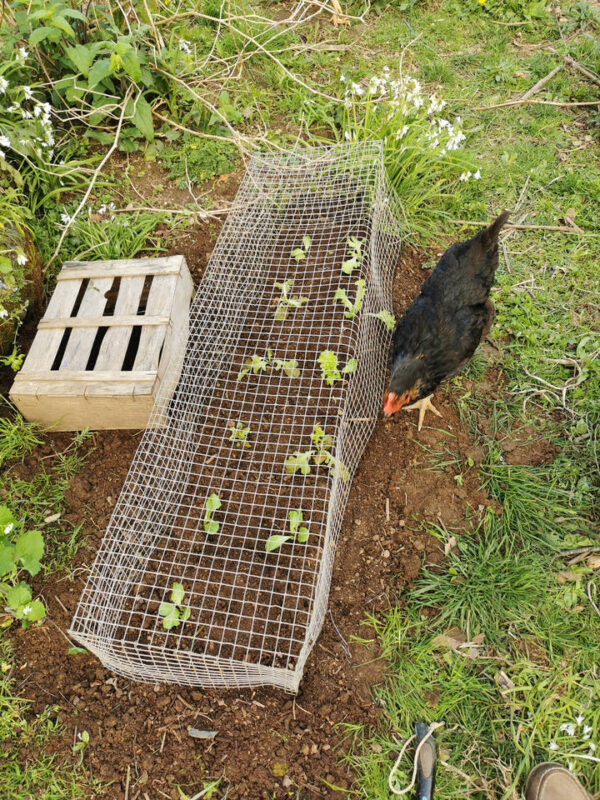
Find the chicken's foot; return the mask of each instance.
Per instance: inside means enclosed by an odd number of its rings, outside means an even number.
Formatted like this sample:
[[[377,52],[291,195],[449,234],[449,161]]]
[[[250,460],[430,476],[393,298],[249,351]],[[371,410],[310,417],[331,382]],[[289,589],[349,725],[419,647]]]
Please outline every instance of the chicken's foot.
[[[418,401],[408,406],[404,406],[404,410],[411,410],[418,409],[419,411],[418,428],[419,432],[421,430],[425,414],[429,410],[439,417],[443,416],[434,406],[431,401],[432,395],[429,396]]]

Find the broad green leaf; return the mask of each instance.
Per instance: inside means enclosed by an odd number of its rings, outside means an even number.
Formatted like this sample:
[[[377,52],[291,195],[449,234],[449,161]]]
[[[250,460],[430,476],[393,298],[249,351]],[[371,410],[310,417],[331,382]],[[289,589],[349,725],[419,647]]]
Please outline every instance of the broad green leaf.
[[[178,582],[174,582],[172,586],[171,597],[171,601],[176,605],[181,605],[185,595],[185,592],[183,584]]]
[[[111,73],[110,59],[105,58],[95,61],[92,67],[90,68],[88,78],[88,88],[91,89],[98,85],[102,81]]]
[[[5,545],[0,545],[0,577],[11,573],[15,567],[15,547],[9,543]]]
[[[265,544],[265,550],[270,553],[278,548],[292,537],[285,535],[271,535],[267,540]]]
[[[28,602],[15,610],[15,616],[17,619],[21,619],[27,622],[34,622],[38,621],[46,616],[46,610],[42,601],[38,599]]]
[[[0,506],[0,533],[4,533],[6,527],[16,522],[16,520],[9,508],[6,506]]]
[[[28,584],[24,582],[20,582],[20,583],[10,588],[7,593],[6,599],[10,608],[15,609],[25,606],[31,601],[32,595],[31,589]]]
[[[137,51],[133,48],[124,53],[121,59],[121,66],[124,71],[133,81],[137,83],[141,81],[142,74],[141,71],[141,66]]]
[[[144,135],[145,139],[149,142],[153,141],[154,137],[154,129],[152,117],[151,106],[144,97],[140,94],[135,106],[135,112],[132,121],[138,130]]]
[[[212,513],[222,507],[222,503],[218,495],[214,492],[212,492],[207,499],[206,504],[206,510]]]
[[[87,22],[87,17],[81,12],[75,9],[68,7],[62,7],[61,12],[62,16],[71,18],[79,20],[83,22]]]
[[[297,509],[294,509],[289,511],[288,515],[289,525],[291,533],[295,533],[303,519],[303,515],[301,510]]]
[[[75,38],[75,33],[72,27],[63,16],[55,16],[50,22],[51,26],[59,30],[71,38]]]
[[[28,40],[30,47],[35,47],[43,41],[51,37],[54,38],[60,35],[57,30],[51,27],[43,26],[44,27],[37,28],[33,31]]]
[[[309,535],[309,531],[306,527],[302,527],[298,530],[297,537],[296,536],[297,540],[299,543],[305,543],[308,539]]]
[[[179,625],[180,621],[179,613],[175,605],[171,603],[162,602],[158,611],[159,616],[163,618],[162,623],[164,629],[169,630]]]
[[[219,529],[219,523],[215,521],[204,521],[204,529],[206,533],[210,534],[214,534],[218,533]]]
[[[301,452],[297,451],[285,461],[285,472],[288,474],[293,474],[299,471],[301,474],[306,475],[310,473],[310,458],[314,455],[313,451]]]
[[[17,539],[15,545],[15,555],[25,569],[32,575],[36,575],[39,571],[41,567],[40,562],[44,552],[44,540],[41,531],[30,531],[21,534]]]
[[[74,46],[66,48],[65,53],[76,69],[79,73],[83,74],[85,78],[88,78],[89,73],[93,58],[93,50],[88,46],[78,44]]]

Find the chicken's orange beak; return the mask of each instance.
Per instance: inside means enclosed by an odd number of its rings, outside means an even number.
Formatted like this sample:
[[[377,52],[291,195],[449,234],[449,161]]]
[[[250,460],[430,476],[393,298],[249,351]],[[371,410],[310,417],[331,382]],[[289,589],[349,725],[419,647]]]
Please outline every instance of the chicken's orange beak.
[[[406,392],[399,397],[394,392],[388,392],[384,397],[383,409],[384,415],[389,417],[398,411],[405,405],[410,402],[410,396],[408,392]]]

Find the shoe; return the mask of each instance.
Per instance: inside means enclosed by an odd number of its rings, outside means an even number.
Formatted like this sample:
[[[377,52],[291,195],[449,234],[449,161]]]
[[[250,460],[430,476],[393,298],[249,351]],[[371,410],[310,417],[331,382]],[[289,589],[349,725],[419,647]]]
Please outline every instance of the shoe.
[[[557,764],[548,762],[537,765],[531,772],[528,779],[525,792],[526,800],[591,800],[591,797],[578,780],[569,770]]]

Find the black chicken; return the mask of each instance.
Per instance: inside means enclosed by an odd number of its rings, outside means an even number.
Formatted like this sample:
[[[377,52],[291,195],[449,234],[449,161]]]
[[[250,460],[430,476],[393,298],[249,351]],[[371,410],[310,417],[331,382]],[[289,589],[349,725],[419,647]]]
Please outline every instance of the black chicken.
[[[397,325],[394,331],[391,354],[391,374],[389,390],[384,398],[384,414],[388,417],[400,409],[419,409],[419,431],[427,409],[441,417],[431,402],[431,396],[442,380],[456,373],[468,362],[482,339],[487,335],[496,313],[489,296],[498,264],[498,236],[510,213],[505,211],[488,227],[466,242],[454,244],[444,253],[430,277],[423,284],[420,295],[415,299]]]

